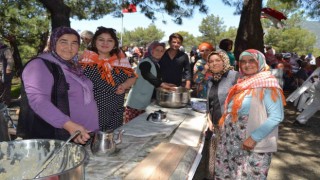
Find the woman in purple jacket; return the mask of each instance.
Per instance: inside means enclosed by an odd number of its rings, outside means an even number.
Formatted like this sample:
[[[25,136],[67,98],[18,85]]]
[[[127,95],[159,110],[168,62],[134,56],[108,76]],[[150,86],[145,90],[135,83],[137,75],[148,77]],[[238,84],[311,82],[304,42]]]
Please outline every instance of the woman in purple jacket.
[[[93,86],[90,80],[84,76],[77,60],[77,55],[80,43],[80,36],[76,31],[68,27],[60,27],[54,30],[50,38],[50,45],[48,53],[44,53],[27,63],[22,74],[22,80],[23,84],[22,95],[21,111],[19,115],[18,129],[18,133],[23,134],[24,138],[34,138],[57,139],[65,140],[75,131],[80,130],[81,134],[74,139],[75,143],[85,144],[90,137],[89,132],[98,129],[98,114],[96,102],[93,97]]]

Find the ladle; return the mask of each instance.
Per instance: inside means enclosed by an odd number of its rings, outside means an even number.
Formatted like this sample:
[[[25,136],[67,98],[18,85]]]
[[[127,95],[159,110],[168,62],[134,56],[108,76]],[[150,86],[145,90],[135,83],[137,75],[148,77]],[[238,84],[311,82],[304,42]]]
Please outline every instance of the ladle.
[[[68,138],[66,142],[64,142],[62,146],[54,152],[53,156],[52,157],[47,159],[43,164],[41,171],[40,171],[35,175],[33,179],[38,178],[38,177],[48,166],[53,160],[56,156],[66,145],[68,143],[74,138],[81,133],[78,129],[77,131],[76,131]]]

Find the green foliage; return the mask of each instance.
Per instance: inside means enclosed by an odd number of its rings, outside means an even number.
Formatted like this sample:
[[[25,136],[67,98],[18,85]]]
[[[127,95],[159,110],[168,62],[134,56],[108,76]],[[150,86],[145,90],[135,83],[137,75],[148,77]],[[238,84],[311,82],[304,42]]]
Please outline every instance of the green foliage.
[[[128,46],[132,44],[140,47],[141,46],[145,46],[149,43],[156,40],[159,41],[164,37],[165,32],[158,29],[157,28],[155,25],[151,24],[146,28],[139,27],[134,29],[135,30],[131,31],[124,30],[123,37],[123,44],[124,46]],[[120,37],[120,35],[118,32],[118,37]]]
[[[72,18],[81,20],[86,19],[92,19],[94,20],[102,18],[105,14],[115,13],[122,9],[122,5],[118,3],[119,1],[108,0],[104,1],[98,0],[64,0],[65,4],[71,9],[71,13],[70,15]]]
[[[21,83],[20,78],[18,78],[14,77],[12,80],[11,93],[11,97],[14,99],[18,98],[20,95]]]
[[[201,43],[196,39],[198,38],[193,37],[195,36],[186,31],[179,31],[176,33],[178,33],[183,36],[183,46],[184,48],[186,53],[190,52],[192,48],[192,47],[197,46]]]
[[[223,39],[229,38],[227,39],[233,40],[233,42],[235,41],[237,33],[237,28],[235,27],[229,27],[228,30],[221,33],[218,38],[218,42],[219,42]],[[217,45],[219,45],[218,43]]]
[[[226,27],[224,24],[223,26],[224,22],[218,15],[217,17],[212,14],[202,20],[200,27],[199,25],[199,30],[202,34],[202,36],[198,39],[202,42],[209,42],[215,45],[217,45],[219,42],[219,35],[220,37],[222,33],[225,32]]]
[[[32,56],[36,55],[41,40],[40,39],[41,34],[48,31],[49,23],[48,16],[46,11],[37,0],[31,0],[29,1],[2,1],[0,8],[0,23],[2,26],[0,29],[0,35],[2,38],[7,40],[11,37],[15,37],[18,44],[19,50],[21,53],[21,58],[24,60],[28,60]]]
[[[294,52],[298,53],[299,55],[306,54],[313,52],[315,43],[316,43],[316,36],[312,33],[304,29],[302,29],[298,27],[292,27],[294,28],[285,29],[281,30],[273,28],[269,30],[267,35],[265,37],[265,43],[268,45],[272,45],[276,51],[277,52],[287,51]]]
[[[288,51],[292,52],[296,52],[300,55],[309,53],[314,51],[314,47],[316,42],[316,36],[312,33],[300,27],[301,22],[306,21],[306,17],[304,15],[304,11],[299,8],[299,4],[290,0],[285,1],[283,0],[268,0],[267,6],[275,9],[287,15],[287,20],[283,21],[284,27],[283,29],[278,29],[274,28],[270,21],[267,19],[262,20],[265,33],[265,44],[271,45],[275,48],[276,52]]]
[[[306,14],[308,14],[311,18],[319,20],[320,18],[320,4],[318,0],[278,0],[285,3],[290,3],[294,4],[297,7],[304,10]]]
[[[81,0],[83,1],[75,0],[64,0],[65,4],[71,8],[71,17],[79,20],[84,19],[98,19],[103,17],[104,15],[111,14],[115,17],[122,17],[121,9],[128,7],[129,4],[134,4],[140,8],[140,13],[142,13],[148,18],[154,21],[156,20],[155,13],[166,13],[172,17],[174,22],[178,24],[182,24],[184,18],[188,17],[192,17],[195,9],[197,9],[202,13],[207,13],[208,9],[203,0],[195,0],[191,1],[189,0],[185,1],[169,0],[154,0],[156,1],[134,0],[122,1],[108,0],[104,1],[98,0]],[[167,20],[162,20],[165,22]]]

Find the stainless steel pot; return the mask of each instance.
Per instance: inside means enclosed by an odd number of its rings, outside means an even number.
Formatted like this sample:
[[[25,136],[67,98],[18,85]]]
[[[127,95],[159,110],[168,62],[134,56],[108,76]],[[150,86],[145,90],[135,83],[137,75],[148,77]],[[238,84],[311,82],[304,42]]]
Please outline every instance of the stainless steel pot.
[[[186,106],[190,101],[191,94],[191,90],[189,90],[183,87],[176,87],[174,91],[169,90],[161,88],[157,88],[156,91],[156,100],[157,104],[163,107],[176,108],[181,108]]]
[[[61,147],[64,141],[54,140],[36,139],[31,140],[22,140],[6,142],[0,142],[0,162],[1,166],[0,171],[0,179],[14,180],[17,179],[32,179],[39,171],[46,159],[53,155],[53,153],[60,147]],[[72,143],[68,143],[60,152],[48,166],[40,175],[38,179],[44,180],[45,179],[74,180],[85,180],[84,171],[84,162],[87,157],[87,153],[84,147]]]

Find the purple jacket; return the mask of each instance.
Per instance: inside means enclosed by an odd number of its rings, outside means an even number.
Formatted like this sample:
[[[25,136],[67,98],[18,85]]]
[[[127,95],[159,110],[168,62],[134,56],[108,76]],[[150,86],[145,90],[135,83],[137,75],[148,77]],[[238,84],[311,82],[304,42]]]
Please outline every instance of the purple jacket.
[[[62,128],[65,123],[69,120],[81,125],[91,132],[99,128],[98,121],[98,112],[96,102],[93,97],[93,86],[91,81],[84,76],[80,78],[69,71],[67,66],[61,63],[53,57],[50,53],[46,53],[39,56],[57,64],[61,67],[64,73],[67,83],[69,83],[69,88],[68,92],[69,100],[70,117],[66,115],[57,108],[51,102],[51,95],[52,87],[54,83],[54,79],[51,73],[45,64],[42,59],[35,59],[26,66],[22,74],[22,79],[23,79],[30,107],[34,110],[34,112],[47,122],[56,128]]]

